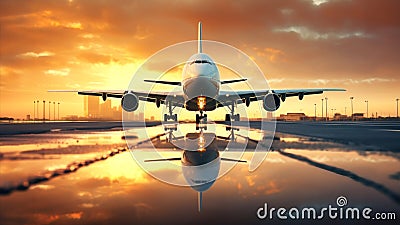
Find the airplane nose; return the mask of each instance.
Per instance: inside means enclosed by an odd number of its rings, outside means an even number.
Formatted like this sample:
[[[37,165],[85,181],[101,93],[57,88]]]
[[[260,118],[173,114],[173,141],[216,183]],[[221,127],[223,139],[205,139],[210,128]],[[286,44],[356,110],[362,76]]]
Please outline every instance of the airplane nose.
[[[208,77],[204,77],[200,76],[195,78],[188,81],[186,85],[185,92],[186,96],[187,95],[188,99],[192,99],[197,97],[200,96],[204,96],[212,98],[216,97],[218,93],[218,88],[216,82],[214,82]]]

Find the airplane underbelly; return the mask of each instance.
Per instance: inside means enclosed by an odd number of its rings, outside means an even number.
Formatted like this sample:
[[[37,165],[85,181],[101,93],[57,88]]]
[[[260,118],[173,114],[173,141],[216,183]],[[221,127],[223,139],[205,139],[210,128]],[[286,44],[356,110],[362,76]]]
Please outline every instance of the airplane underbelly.
[[[198,78],[193,78],[188,80],[185,82],[183,90],[185,95],[185,99],[188,100],[202,96],[211,98],[215,98],[218,94],[219,90],[219,85],[217,81],[213,80],[208,77],[196,77]]]

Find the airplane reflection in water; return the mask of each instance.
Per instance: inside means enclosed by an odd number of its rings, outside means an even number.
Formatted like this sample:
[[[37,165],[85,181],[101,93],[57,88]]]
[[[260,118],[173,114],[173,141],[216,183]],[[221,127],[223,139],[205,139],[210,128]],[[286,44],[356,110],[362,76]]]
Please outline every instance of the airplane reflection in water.
[[[176,130],[176,127],[169,127],[168,138],[163,142],[158,139],[153,142],[155,148],[172,148],[176,147],[183,151],[182,157],[151,159],[144,160],[145,163],[156,163],[168,161],[180,161],[181,165],[182,173],[188,185],[193,189],[198,192],[198,210],[201,211],[202,205],[202,193],[210,189],[220,174],[221,162],[234,163],[246,163],[246,161],[238,159],[221,157],[219,151],[224,151],[230,143],[229,142],[235,140],[234,135],[235,129],[231,129],[231,134],[227,137],[218,136],[214,133],[210,132],[204,132],[202,128],[198,133],[188,133],[183,137],[174,137],[172,131]]]

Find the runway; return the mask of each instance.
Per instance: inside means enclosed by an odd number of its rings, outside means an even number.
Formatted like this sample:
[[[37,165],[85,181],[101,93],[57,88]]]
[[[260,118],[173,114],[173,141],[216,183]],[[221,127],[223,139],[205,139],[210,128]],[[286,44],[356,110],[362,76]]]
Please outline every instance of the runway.
[[[330,205],[337,206],[335,202],[340,195],[346,197],[349,207],[371,207],[374,212],[395,212],[399,217],[400,207],[400,154],[396,149],[396,143],[375,146],[346,142],[350,137],[358,137],[358,141],[368,141],[368,135],[373,134],[383,142],[391,142],[398,134],[398,123],[363,123],[346,123],[278,122],[274,140],[271,149],[259,167],[253,172],[248,172],[248,163],[239,163],[217,180],[211,188],[203,193],[203,208],[200,214],[197,209],[197,194],[194,188],[171,185],[157,179],[143,170],[132,157],[131,151],[136,151],[146,159],[153,157],[148,151],[167,137],[162,126],[144,127],[136,126],[127,134],[123,132],[120,125],[107,123],[81,123],[79,129],[73,129],[68,125],[53,127],[50,132],[0,135],[0,178],[0,219],[5,225],[22,224],[158,224],[166,222],[176,224],[265,224],[271,222],[275,224],[310,223],[323,221],[338,224],[345,222],[368,224],[375,221],[359,220],[342,221],[326,218],[317,221],[303,220],[259,220],[256,215],[257,209],[267,203],[269,207],[313,207],[318,208]],[[185,182],[181,169],[171,168],[171,164],[159,162],[150,167],[157,173],[177,181]],[[215,129],[209,128],[206,132],[217,132],[218,136],[225,137],[230,141],[230,132],[222,125],[216,124]],[[250,147],[244,153],[224,151],[250,162],[254,153]],[[163,147],[161,154],[167,157],[182,157],[182,151]],[[134,145],[132,149],[127,148],[126,138],[130,138]],[[247,138],[237,135],[235,141],[242,141]],[[195,128],[194,124],[180,124],[184,127]],[[152,141],[148,141],[147,136],[155,137]],[[263,133],[259,130],[252,129],[256,133]],[[190,133],[196,129],[185,129]],[[392,134],[385,140],[386,133]],[[262,136],[252,135],[262,140]]]

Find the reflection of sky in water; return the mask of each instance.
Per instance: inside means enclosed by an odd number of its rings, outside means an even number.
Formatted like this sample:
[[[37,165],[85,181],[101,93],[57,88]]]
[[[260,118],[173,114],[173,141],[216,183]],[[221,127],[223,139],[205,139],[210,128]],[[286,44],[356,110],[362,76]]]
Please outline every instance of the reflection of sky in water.
[[[256,210],[266,202],[272,207],[303,207],[307,206],[324,207],[330,204],[335,205],[336,198],[342,195],[347,197],[349,206],[371,207],[374,211],[384,211],[399,212],[399,204],[383,193],[362,183],[289,157],[275,151],[269,153],[267,158],[255,172],[249,173],[247,164],[238,164],[228,173],[217,181],[203,196],[203,209],[200,214],[197,210],[197,193],[189,187],[179,187],[159,182],[142,171],[127,151],[82,168],[75,172],[30,187],[28,191],[11,193],[0,197],[0,212],[1,224],[164,224],[167,220],[169,224],[215,223],[222,224],[230,223],[241,224],[267,223],[271,221],[261,221],[256,218]],[[399,195],[400,181],[389,176],[399,172],[399,160],[395,157],[372,153],[363,155],[355,151],[341,151],[299,150],[291,149],[286,152],[302,156],[318,163],[344,169],[385,186]],[[0,175],[2,179],[10,179],[57,167],[71,161],[93,157],[96,153],[91,152],[82,154],[55,154],[56,158],[27,160],[0,160]],[[179,171],[168,168],[168,164],[158,163],[153,166],[158,171],[183,179]],[[110,142],[121,143],[121,133],[115,132]],[[161,153],[169,157],[180,156],[180,152],[166,152]],[[246,152],[243,157],[248,160],[252,157],[252,153]]]

